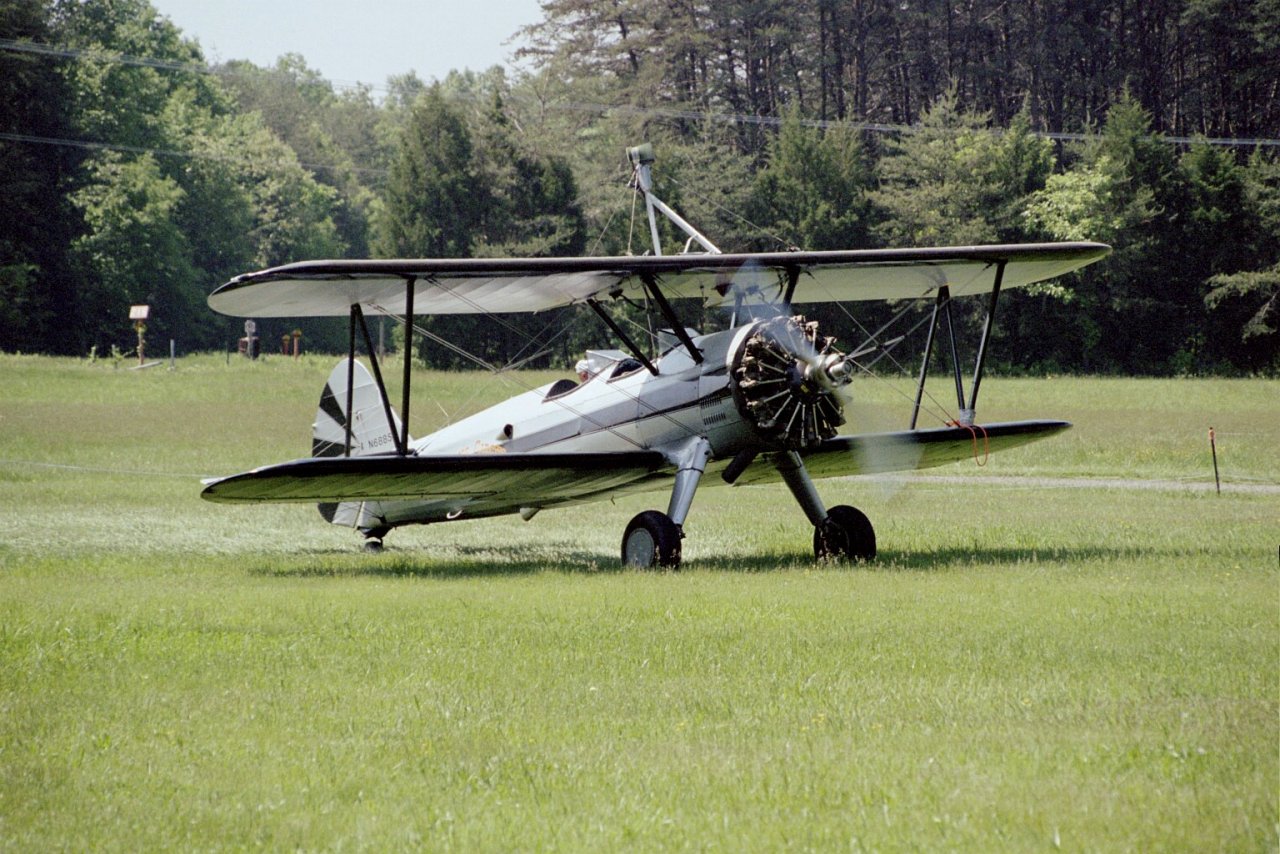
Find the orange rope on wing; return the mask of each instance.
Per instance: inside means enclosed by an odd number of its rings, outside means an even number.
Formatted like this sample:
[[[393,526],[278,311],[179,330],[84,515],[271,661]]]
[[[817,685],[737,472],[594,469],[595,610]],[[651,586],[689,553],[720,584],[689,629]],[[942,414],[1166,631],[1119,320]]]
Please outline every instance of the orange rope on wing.
[[[973,447],[973,457],[976,465],[983,468],[989,460],[989,435],[985,428],[980,425],[964,424],[956,420],[946,422],[947,426],[960,427],[968,430],[971,434]],[[983,452],[980,460],[978,452],[978,434],[981,430],[983,441]]]

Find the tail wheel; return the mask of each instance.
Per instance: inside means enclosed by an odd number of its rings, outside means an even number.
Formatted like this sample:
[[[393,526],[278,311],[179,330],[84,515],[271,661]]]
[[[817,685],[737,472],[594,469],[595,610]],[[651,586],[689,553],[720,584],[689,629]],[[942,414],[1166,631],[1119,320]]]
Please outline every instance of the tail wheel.
[[[651,510],[642,512],[633,518],[625,530],[622,541],[621,554],[624,566],[645,569],[657,567],[677,569],[681,561],[681,529],[665,513]]]
[[[820,560],[838,560],[869,561],[875,558],[877,549],[875,531],[868,517],[855,507],[839,504],[828,511],[828,518],[814,529],[814,547],[815,557]]]
[[[776,318],[759,324],[754,334],[745,341],[735,360],[732,373],[735,400],[741,413],[767,439],[794,450],[814,445],[835,435],[839,426],[845,422],[840,401],[827,391],[806,378],[807,362],[814,357],[837,353],[832,348],[835,339],[818,333],[818,323],[798,316]]]

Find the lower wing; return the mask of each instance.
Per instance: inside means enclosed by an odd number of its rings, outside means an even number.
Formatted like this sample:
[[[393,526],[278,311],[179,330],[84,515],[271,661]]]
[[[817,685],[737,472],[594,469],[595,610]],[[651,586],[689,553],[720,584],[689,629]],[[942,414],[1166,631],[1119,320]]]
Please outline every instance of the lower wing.
[[[545,453],[405,456],[383,455],[356,457],[309,458],[270,466],[207,482],[201,496],[206,500],[223,503],[375,501],[415,501],[437,505],[440,517],[466,509],[468,515],[503,513],[527,507],[541,508],[587,500],[672,477],[664,456],[656,451],[630,451],[626,452],[560,454]]]
[[[464,510],[471,517],[592,501],[622,492],[643,491],[668,485],[673,472],[664,455],[654,450],[603,453],[544,453],[411,456],[386,455],[308,458],[270,466],[207,482],[201,497],[218,503],[407,501],[427,503],[423,518],[450,518]],[[860,475],[928,468],[1015,447],[1062,432],[1072,425],[1063,421],[1026,421],[835,437],[801,452],[810,475],[815,478]],[[739,485],[776,482],[781,479],[777,467],[757,458],[734,482]],[[721,472],[730,462],[722,459],[707,469]]]
[[[838,436],[800,452],[810,476],[814,478],[861,475],[924,469],[972,458],[984,460],[987,454],[1019,446],[1057,434],[1071,427],[1070,422],[1051,420],[1035,420],[872,434]],[[736,484],[754,484],[775,482],[781,479],[777,467],[758,460],[748,467],[737,480]]]

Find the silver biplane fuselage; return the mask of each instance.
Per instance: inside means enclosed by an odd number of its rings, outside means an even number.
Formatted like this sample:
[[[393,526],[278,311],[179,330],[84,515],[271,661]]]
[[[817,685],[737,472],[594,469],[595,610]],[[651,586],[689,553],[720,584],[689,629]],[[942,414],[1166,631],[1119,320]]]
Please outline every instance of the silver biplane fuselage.
[[[655,364],[659,375],[650,374],[638,361],[619,351],[595,351],[594,375],[578,385],[567,379],[513,397],[413,442],[419,453],[462,453],[560,451],[600,452],[650,448],[660,450],[677,447],[691,436],[706,436],[715,457],[735,454],[749,438],[750,430],[734,409],[729,380],[733,343],[751,333],[748,326],[694,338],[705,359],[698,365],[679,345],[667,351]]]
[[[734,356],[754,330],[748,325],[691,339],[704,357],[698,364],[681,345],[675,345],[655,361],[656,375],[622,351],[591,351],[593,375],[581,384],[565,379],[517,395],[410,443],[415,455],[531,453],[602,453],[648,449],[660,451],[671,465],[696,464],[701,472],[711,461],[725,461],[760,439],[735,407],[730,380]],[[382,504],[379,515],[391,525],[461,518],[467,515],[468,498]],[[381,442],[390,444],[389,433],[382,432]]]

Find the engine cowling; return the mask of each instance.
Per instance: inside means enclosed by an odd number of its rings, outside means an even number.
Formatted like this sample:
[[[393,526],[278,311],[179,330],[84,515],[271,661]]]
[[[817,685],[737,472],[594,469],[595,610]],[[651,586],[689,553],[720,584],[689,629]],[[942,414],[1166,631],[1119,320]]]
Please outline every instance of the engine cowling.
[[[853,364],[833,347],[834,339],[819,332],[817,321],[806,321],[802,315],[759,321],[738,347],[731,366],[731,384],[735,403],[740,413],[763,438],[787,449],[798,450],[818,443],[835,435],[839,426],[844,423],[843,404],[837,391],[852,379]]]

